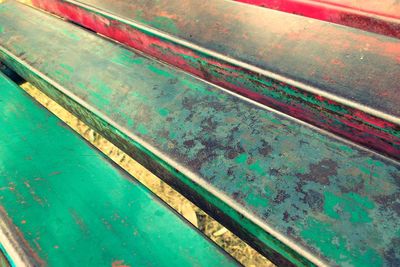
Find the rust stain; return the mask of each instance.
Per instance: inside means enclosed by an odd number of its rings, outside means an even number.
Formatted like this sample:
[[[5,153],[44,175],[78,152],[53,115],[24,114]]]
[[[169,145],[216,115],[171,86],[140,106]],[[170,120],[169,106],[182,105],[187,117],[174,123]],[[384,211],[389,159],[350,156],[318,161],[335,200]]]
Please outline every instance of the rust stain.
[[[70,209],[69,210],[69,211],[76,224],[80,227],[81,231],[85,233],[86,235],[89,231],[89,230],[87,226],[83,220],[74,210]]]
[[[4,223],[8,226],[14,226],[8,231],[10,231],[12,235],[16,236],[19,239],[21,246],[26,253],[37,263],[37,266],[45,266],[45,263],[33,249],[27,240],[19,229],[12,221],[7,212],[1,204],[0,206],[0,216]]]
[[[122,260],[117,260],[111,263],[113,264],[110,266],[115,267],[131,267],[128,265],[124,264],[124,261]]]

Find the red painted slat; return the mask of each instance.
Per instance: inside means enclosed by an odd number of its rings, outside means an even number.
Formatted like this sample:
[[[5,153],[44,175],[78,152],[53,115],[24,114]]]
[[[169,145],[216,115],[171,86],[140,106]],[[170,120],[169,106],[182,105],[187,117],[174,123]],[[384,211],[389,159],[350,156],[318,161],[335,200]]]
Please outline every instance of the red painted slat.
[[[400,38],[400,2],[395,0],[372,1],[344,0],[327,0],[323,1],[317,0],[236,0],[236,1],[255,5],[286,12],[343,25],[381,34],[393,37]]]

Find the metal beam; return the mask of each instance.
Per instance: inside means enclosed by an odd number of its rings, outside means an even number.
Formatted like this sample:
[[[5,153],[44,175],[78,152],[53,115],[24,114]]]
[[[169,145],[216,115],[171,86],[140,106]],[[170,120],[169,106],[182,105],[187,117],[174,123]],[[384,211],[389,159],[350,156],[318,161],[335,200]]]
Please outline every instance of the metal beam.
[[[302,17],[234,2],[219,0],[205,0],[199,5],[197,0],[164,0],[160,1],[138,0],[123,1],[119,0],[32,0],[35,6],[74,22],[218,85],[299,119],[400,160],[400,93],[400,40]]]
[[[400,38],[400,4],[398,1],[386,0],[377,1],[373,0],[360,1],[356,0],[236,0],[236,1],[268,8],[304,16],[320,20],[334,23],[389,36],[390,37]]]

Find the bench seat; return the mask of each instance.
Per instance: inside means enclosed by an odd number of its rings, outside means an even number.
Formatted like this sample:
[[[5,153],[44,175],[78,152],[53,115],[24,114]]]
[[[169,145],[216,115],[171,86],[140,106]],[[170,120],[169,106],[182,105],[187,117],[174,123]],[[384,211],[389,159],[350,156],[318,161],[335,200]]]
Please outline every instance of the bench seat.
[[[400,163],[392,160],[299,121],[293,118],[194,77],[184,72],[145,56],[57,18],[14,2],[5,2],[0,9],[0,23],[3,29],[0,39],[0,59],[138,161],[175,188],[272,260],[279,264],[314,265],[396,265],[400,258],[398,251],[400,216],[398,207]]]
[[[400,40],[334,24],[226,0],[204,0],[200,6],[197,0],[158,0],[32,0],[34,5],[132,47],[202,78],[273,108],[395,158],[400,159],[400,87]]]
[[[6,78],[0,72],[0,241],[13,266],[154,266],[237,266],[236,262],[222,250],[195,229],[144,187],[90,145],[61,121],[27,95],[23,90]]]

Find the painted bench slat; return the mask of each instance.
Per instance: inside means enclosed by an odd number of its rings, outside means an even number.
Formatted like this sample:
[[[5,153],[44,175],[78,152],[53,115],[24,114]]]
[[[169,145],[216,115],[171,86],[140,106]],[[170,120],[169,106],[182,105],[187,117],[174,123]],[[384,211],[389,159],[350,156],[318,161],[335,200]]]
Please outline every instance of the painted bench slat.
[[[400,40],[290,14],[224,0],[205,0],[200,6],[197,0],[163,0],[159,1],[139,0],[32,0],[35,6],[68,19],[200,77],[266,105],[400,160],[400,94]]]
[[[400,3],[395,0],[383,0],[379,1],[371,0],[364,1],[354,0],[236,0],[236,1],[255,5],[304,16],[360,29],[397,38],[400,38]]]
[[[364,266],[368,264],[389,266],[400,259],[394,250],[399,239],[400,216],[397,203],[400,190],[399,181],[400,167],[399,163],[337,138],[287,116],[238,96],[176,69],[158,62],[56,18],[16,3],[4,3],[0,9],[0,24],[4,27],[0,38],[0,57],[5,63],[83,120],[149,169],[174,187],[275,262],[283,264],[288,260],[297,265],[323,264]]]
[[[84,140],[53,115],[0,73],[0,164],[0,241],[4,247],[14,266],[151,266],[236,266],[234,260],[180,217],[160,200]]]

